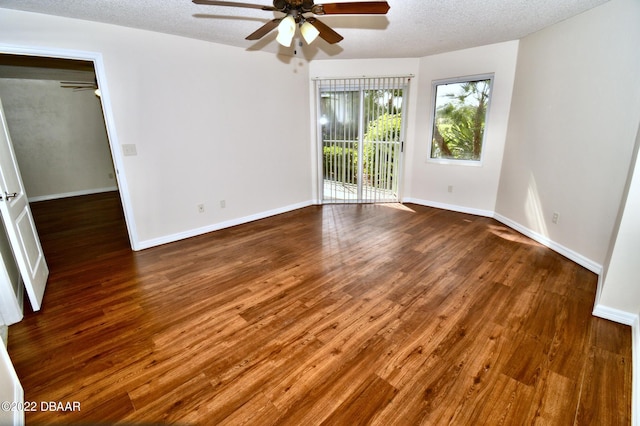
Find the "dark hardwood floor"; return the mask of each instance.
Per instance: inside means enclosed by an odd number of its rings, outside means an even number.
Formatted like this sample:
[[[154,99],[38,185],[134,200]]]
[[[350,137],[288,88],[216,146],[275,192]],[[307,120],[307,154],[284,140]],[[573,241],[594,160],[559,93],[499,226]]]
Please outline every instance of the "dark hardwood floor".
[[[51,273],[41,312],[27,312],[23,321],[9,328],[9,351],[25,391],[25,400],[39,403],[37,411],[26,413],[27,424],[82,424],[321,425],[528,425],[630,425],[631,371],[631,329],[592,316],[597,276],[491,219],[413,205],[336,205],[312,207],[139,252],[131,252],[116,193],[34,203],[32,207]],[[64,412],[39,409],[43,401],[80,403],[80,410]]]

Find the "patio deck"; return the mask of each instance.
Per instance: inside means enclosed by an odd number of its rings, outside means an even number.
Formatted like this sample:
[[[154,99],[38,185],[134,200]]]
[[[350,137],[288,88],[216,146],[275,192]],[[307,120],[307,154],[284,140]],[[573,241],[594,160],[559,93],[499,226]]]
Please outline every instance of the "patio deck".
[[[358,199],[358,185],[333,180],[325,179],[323,186],[323,192],[322,199],[324,203],[355,203],[362,202],[366,203],[387,202],[398,202],[398,196],[397,191],[393,191],[385,189],[376,188],[370,185],[363,185],[362,190],[362,199]]]

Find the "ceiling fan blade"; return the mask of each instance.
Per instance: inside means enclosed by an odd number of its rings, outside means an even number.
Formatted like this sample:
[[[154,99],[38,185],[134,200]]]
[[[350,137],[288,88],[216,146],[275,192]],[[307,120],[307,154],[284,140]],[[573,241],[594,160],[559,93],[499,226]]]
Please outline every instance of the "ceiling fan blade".
[[[390,8],[389,4],[385,1],[367,1],[365,2],[357,2],[335,3],[322,4],[314,5],[312,9],[312,13],[319,15],[348,14],[386,14]]]
[[[268,6],[256,4],[249,3],[233,2],[228,1],[206,0],[191,0],[195,4],[203,5],[224,6],[237,7],[258,9],[268,11],[275,11],[279,10],[272,6]]]
[[[260,39],[277,27],[280,22],[284,18],[278,18],[270,21],[265,24],[253,33],[246,37],[246,40],[256,40]]]
[[[319,36],[323,39],[330,44],[334,44],[344,39],[343,37],[328,26],[322,22],[314,18],[307,18],[306,21],[313,25],[319,32]]]
[[[95,85],[95,83],[94,82],[80,81],[61,81],[60,83],[64,85]]]
[[[97,88],[97,84],[95,83],[79,81],[64,81],[60,82],[60,87],[63,88],[69,88],[81,90],[82,89],[95,89]]]

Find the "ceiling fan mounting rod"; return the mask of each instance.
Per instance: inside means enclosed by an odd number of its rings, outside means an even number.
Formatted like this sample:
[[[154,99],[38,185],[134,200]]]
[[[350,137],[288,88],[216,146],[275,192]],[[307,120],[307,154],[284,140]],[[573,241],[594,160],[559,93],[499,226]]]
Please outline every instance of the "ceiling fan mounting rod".
[[[315,6],[312,0],[273,0],[273,7],[274,9],[286,14],[290,14],[294,11],[298,12],[299,14],[311,12]]]

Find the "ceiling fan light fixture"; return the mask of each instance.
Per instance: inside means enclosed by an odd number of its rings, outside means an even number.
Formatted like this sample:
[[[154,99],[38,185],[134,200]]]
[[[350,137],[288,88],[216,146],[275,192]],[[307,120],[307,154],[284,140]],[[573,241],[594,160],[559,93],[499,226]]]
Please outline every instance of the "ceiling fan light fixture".
[[[290,14],[283,19],[278,26],[278,35],[276,39],[282,46],[289,47],[294,37],[296,26],[295,20]]]
[[[268,21],[244,39],[252,41],[259,40],[277,28],[278,32],[276,39],[278,43],[285,47],[290,47],[296,32],[296,26],[300,25],[300,31],[307,44],[312,43],[318,36],[330,45],[342,41],[343,37],[326,24],[310,15],[386,15],[390,8],[388,2],[384,0],[366,1],[345,1],[341,0],[337,3],[314,4],[314,0],[272,0],[274,6],[223,0],[191,0],[196,4],[216,6],[229,6],[254,9],[259,9],[265,11],[282,13],[284,18],[277,17]]]
[[[305,21],[300,27],[300,31],[303,37],[307,44],[311,44],[318,36],[319,34],[319,30],[309,22]]]

